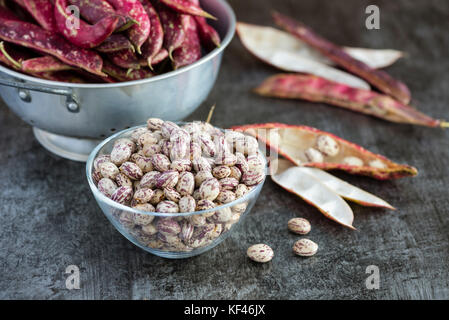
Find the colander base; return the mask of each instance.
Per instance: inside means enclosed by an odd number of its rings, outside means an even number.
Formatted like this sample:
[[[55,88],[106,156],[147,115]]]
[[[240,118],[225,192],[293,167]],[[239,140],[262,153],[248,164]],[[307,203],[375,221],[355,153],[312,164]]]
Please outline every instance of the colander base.
[[[81,162],[86,162],[91,151],[101,142],[101,140],[91,139],[84,139],[54,134],[35,127],[33,127],[33,132],[36,138],[43,147],[52,153],[60,157],[74,161]]]

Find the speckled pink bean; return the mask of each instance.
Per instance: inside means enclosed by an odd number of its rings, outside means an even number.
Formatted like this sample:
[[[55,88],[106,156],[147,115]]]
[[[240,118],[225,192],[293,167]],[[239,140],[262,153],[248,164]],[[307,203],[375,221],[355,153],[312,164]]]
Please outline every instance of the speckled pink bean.
[[[160,129],[164,138],[169,139],[172,134],[174,130],[178,130],[180,129],[178,125],[173,122],[169,121],[165,121],[161,126],[161,128]]]
[[[151,199],[153,195],[153,191],[151,189],[147,188],[141,188],[135,192],[134,195],[134,201],[135,199],[137,203],[148,203]]]
[[[100,167],[100,171],[101,175],[105,178],[108,178],[112,180],[115,180],[116,176],[119,174],[119,170],[118,168],[114,163],[110,162],[104,162],[99,165]]]
[[[232,208],[227,207],[217,211],[211,218],[211,220],[217,223],[225,223],[232,219],[233,213],[231,209]]]
[[[108,178],[102,178],[98,183],[98,189],[101,193],[110,198],[118,187],[114,181]]]
[[[190,144],[190,159],[192,160],[198,158],[200,158],[202,155],[202,151],[201,147],[199,143],[195,142],[192,141]]]
[[[206,225],[199,227],[195,228],[193,235],[191,240],[194,239],[199,242],[203,241],[205,242],[210,239],[211,234],[213,233],[215,228],[215,224],[206,224]]]
[[[170,165],[171,165],[170,161],[166,155],[162,154],[155,154],[150,157],[152,163],[155,170],[162,172],[170,170]]]
[[[219,132],[222,134],[220,135],[214,135],[213,138],[215,145],[217,155],[218,154],[225,154],[230,153],[232,152],[232,148],[231,146],[226,139],[223,133]]]
[[[134,152],[136,151],[136,145],[131,139],[127,138],[118,138],[114,143],[114,148],[117,145],[122,145],[131,148],[131,151]]]
[[[193,212],[196,210],[196,203],[195,199],[191,196],[188,196],[190,195],[182,197],[179,201],[179,208],[180,212],[184,213]]]
[[[145,214],[135,214],[134,217],[134,223],[138,225],[143,226],[150,224],[151,224],[155,217],[153,215]]]
[[[193,193],[195,185],[195,179],[192,173],[190,172],[183,172],[181,173],[180,173],[176,189],[181,195],[185,196],[190,195]]]
[[[157,184],[157,180],[161,173],[157,171],[152,171],[145,174],[140,181],[140,187],[155,188]]]
[[[142,178],[143,174],[143,173],[139,166],[136,164],[132,162],[124,162],[120,167],[120,171],[131,179],[134,180],[139,180]]]
[[[181,231],[181,227],[177,221],[175,219],[171,218],[160,218],[156,224],[156,227],[160,233],[170,236],[174,236],[180,233]]]
[[[98,183],[103,177],[100,171],[98,170],[94,170],[92,174],[92,178],[95,184],[99,184]]]
[[[147,132],[139,136],[137,143],[141,146],[150,145],[158,143],[158,141],[156,137],[150,132]]]
[[[246,158],[242,153],[238,152],[235,154],[236,158],[236,162],[235,166],[240,169],[241,172],[244,173],[248,171],[249,171],[249,166],[247,162]]]
[[[172,146],[170,152],[170,158],[172,161],[180,159],[188,159],[189,157],[189,151],[190,141],[186,139],[186,138],[182,136],[178,136],[175,140],[171,140]]]
[[[229,176],[230,177],[235,178],[236,180],[240,181],[242,174],[242,173],[239,168],[235,167],[237,166],[233,166],[231,167],[230,168],[231,172]]]
[[[257,139],[251,136],[245,136],[244,140],[240,139],[239,138],[236,142],[236,151],[240,152],[244,154],[249,155],[256,153],[258,149],[258,144]]]
[[[245,137],[243,133],[236,131],[230,130],[226,130],[225,133],[225,138],[229,144],[233,145],[240,139],[244,140]]]
[[[121,212],[120,216],[119,217],[119,221],[125,228],[129,228],[129,229],[134,227],[134,218],[132,213],[126,212]]]
[[[134,130],[131,134],[130,139],[135,143],[137,143],[138,140],[141,135],[145,133],[149,132],[147,128],[142,128],[142,127]]]
[[[215,208],[216,205],[215,204],[213,201],[205,199],[202,199],[197,202],[196,210],[199,211],[207,210]],[[201,214],[206,218],[213,216],[215,213],[215,211],[211,211],[211,212]]]
[[[212,169],[211,165],[207,159],[203,157],[199,157],[201,158],[196,158],[192,160],[192,164],[195,171],[198,172],[202,171],[206,171],[210,172]]]
[[[219,237],[223,231],[223,224],[215,224],[213,231],[210,233],[209,234],[209,239],[213,240]]]
[[[168,247],[170,251],[173,250],[177,250],[174,248],[176,248],[183,244],[182,243],[181,239],[176,235],[172,235],[160,233],[158,233],[157,238],[161,241]]]
[[[186,243],[187,245],[193,248],[198,248],[207,245],[210,240],[208,238],[204,237],[195,237],[193,234],[190,240],[186,241]]]
[[[248,171],[242,175],[242,183],[248,186],[253,186],[258,184],[263,181],[263,180],[265,177],[265,173],[262,171]]]
[[[254,153],[256,154],[249,155],[247,159],[248,167],[249,167],[249,171],[261,171],[265,169],[265,165],[264,161],[259,153]]]
[[[129,160],[132,154],[132,152],[130,148],[126,146],[119,145],[116,147],[114,147],[111,153],[111,162],[112,162],[117,165],[120,165],[125,162]]]
[[[147,125],[148,129],[155,130],[160,130],[162,125],[164,122],[164,121],[158,118],[149,118],[147,121]]]
[[[160,130],[156,130],[152,132],[154,137],[156,137],[159,142],[161,140],[164,139],[162,135],[162,132]]]
[[[123,139],[120,139],[115,142],[110,156],[111,158],[111,162],[112,162],[117,165],[120,165],[125,162],[129,160],[132,154],[136,147],[134,142],[129,139]]]
[[[141,169],[143,173],[147,173],[151,171],[153,171],[153,165],[151,159],[148,157],[143,156],[136,153],[131,156],[131,161],[132,161]]]
[[[238,186],[239,182],[239,181],[234,178],[229,177],[227,178],[226,178],[219,180],[221,190],[233,190]]]
[[[147,157],[150,157],[156,154],[162,153],[161,152],[161,146],[158,144],[153,144],[151,145],[145,145],[142,150],[143,154]]]
[[[236,198],[236,197],[235,193],[229,190],[224,190],[220,192],[216,199],[216,201],[217,201],[224,204],[229,203],[235,200]]]
[[[172,143],[170,141],[166,140],[161,140],[160,145],[161,149],[161,153],[167,157],[167,158],[170,157],[170,152],[172,147]]]
[[[218,155],[215,159],[215,164],[220,165],[224,165],[230,167],[234,166],[237,162],[237,158],[234,154],[230,153],[225,153],[221,155]]]
[[[213,178],[213,176],[211,172],[209,171],[199,171],[195,176],[195,185],[198,189],[204,181],[210,178]]]
[[[169,140],[172,142],[174,142],[180,138],[181,138],[187,142],[188,143],[190,143],[191,139],[189,132],[184,129],[180,128],[179,129],[173,130],[171,136],[170,134]]]
[[[133,194],[133,190],[131,187],[123,186],[125,187],[120,187],[117,189],[115,191],[111,197],[112,200],[121,204],[125,204],[132,200]]]
[[[181,224],[181,231],[179,235],[179,237],[182,241],[186,241],[190,240],[193,234],[194,230],[194,226],[190,223],[187,221],[183,221]]]
[[[244,203],[240,203],[233,206],[232,207],[232,211],[235,213],[241,214],[245,212],[247,208],[247,204],[246,202]]]
[[[249,192],[249,191],[248,187],[244,184],[240,184],[236,187],[235,194],[236,198],[240,198]]]
[[[128,178],[125,174],[121,173],[119,173],[116,177],[115,181],[119,187],[125,186],[132,187],[133,187],[133,183],[130,178]]]
[[[216,155],[216,150],[214,142],[212,140],[208,134],[205,134],[203,133],[199,135],[199,141],[200,141],[203,154],[208,157],[214,157],[215,153]]]
[[[222,165],[215,167],[212,171],[212,173],[215,178],[220,179],[227,178],[231,173],[231,169],[227,166]]]
[[[165,196],[163,190],[159,189],[155,189],[153,195],[152,200],[151,198],[150,202],[152,205],[156,205],[160,203],[160,202],[164,200]]]
[[[181,198],[181,196],[174,188],[166,187],[168,188],[164,188],[164,194],[166,199],[173,202],[178,203]]]
[[[162,173],[156,178],[156,187],[161,189],[166,188],[173,188],[177,185],[179,178],[179,174],[178,172],[173,170],[169,170]]]
[[[315,255],[318,249],[318,245],[314,242],[308,239],[299,239],[293,246],[293,250],[295,254],[300,256],[309,257]]]
[[[199,134],[201,129],[200,128],[198,124],[194,122],[190,122],[182,126],[182,130],[183,129],[187,132],[192,135]]]
[[[192,165],[190,159],[180,159],[172,161],[170,168],[179,172],[187,171],[191,171],[192,169]]]
[[[131,207],[137,210],[148,212],[155,212],[155,209],[153,205],[149,203],[139,203],[141,204],[136,204]],[[153,215],[152,217],[154,217]]]
[[[156,227],[152,224],[148,224],[144,226],[142,226],[142,232],[146,234],[151,236],[156,235],[158,231],[157,231]]]
[[[99,171],[100,169],[100,164],[106,162],[111,162],[111,158],[110,155],[102,155],[98,157],[97,157],[94,161],[93,165],[95,170]]]
[[[179,212],[179,208],[178,204],[172,201],[167,200],[163,200],[157,205],[156,210],[157,212],[164,213],[177,213]]]
[[[245,139],[246,154],[251,155],[257,153],[258,147],[259,149],[259,144],[256,138],[255,138],[251,136],[246,136]]]
[[[274,254],[273,250],[267,245],[263,244],[257,244],[248,248],[247,253],[248,257],[252,260],[256,262],[264,263],[268,262],[273,259]]]
[[[188,217],[189,222],[194,226],[197,227],[201,227],[206,225],[207,223],[206,217],[205,216],[200,214],[195,214],[197,215],[192,215]]]
[[[209,178],[202,183],[199,189],[201,198],[213,201],[218,195],[220,191],[220,185],[219,181],[215,178]]]

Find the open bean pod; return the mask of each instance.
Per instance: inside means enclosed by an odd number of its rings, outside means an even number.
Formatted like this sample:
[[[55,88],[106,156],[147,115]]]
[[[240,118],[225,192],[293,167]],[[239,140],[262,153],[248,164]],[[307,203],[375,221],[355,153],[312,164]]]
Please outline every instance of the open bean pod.
[[[392,210],[395,210],[395,208],[382,199],[376,196],[350,184],[320,169],[315,168],[295,166],[294,164],[287,160],[282,159],[278,161],[279,167],[276,174],[280,174],[280,170],[289,170],[289,179],[296,179],[298,175],[304,174],[312,176],[333,191],[343,198],[363,206],[384,208]],[[273,169],[277,169],[272,167]]]
[[[398,164],[382,156],[369,151],[360,146],[329,133],[311,127],[285,124],[279,123],[264,123],[233,127],[232,129],[246,133],[254,136],[263,142],[293,163],[299,166],[314,167],[326,170],[338,169],[343,170],[349,173],[363,175],[382,180],[393,179],[410,176],[414,176],[418,173],[417,169],[411,166],[403,164]]]
[[[249,51],[256,56],[264,61],[287,71],[295,72],[297,68],[295,65],[289,65],[279,56],[282,54],[288,54],[288,56],[297,57],[297,60],[304,59],[327,65],[336,65],[333,61],[323,56],[320,52],[303,41],[287,32],[267,26],[262,26],[240,22],[237,22],[237,32],[242,42]],[[361,61],[374,69],[383,68],[391,65],[404,56],[403,52],[391,49],[375,49],[361,48],[343,47],[344,51],[354,58]]]
[[[282,160],[276,160],[271,163],[270,168],[276,168],[276,171],[271,171],[271,177],[274,182],[286,190],[300,197],[308,203],[314,206],[328,218],[351,229],[355,229],[352,225],[354,218],[352,210],[346,202],[336,193],[307,172],[296,170],[296,167],[292,167],[288,161]],[[291,170],[295,170],[293,174]]]

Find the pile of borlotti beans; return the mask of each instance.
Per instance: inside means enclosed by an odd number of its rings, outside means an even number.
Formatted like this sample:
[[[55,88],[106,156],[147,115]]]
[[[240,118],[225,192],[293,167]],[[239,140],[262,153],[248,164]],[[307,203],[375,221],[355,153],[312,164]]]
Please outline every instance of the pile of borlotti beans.
[[[209,245],[223,233],[230,229],[247,209],[248,201],[242,202],[206,213],[183,216],[178,214],[212,209],[228,204],[242,197],[263,181],[265,177],[266,161],[259,151],[257,139],[235,131],[223,131],[205,122],[192,122],[181,125],[155,118],[147,120],[147,126],[135,129],[129,137],[116,139],[111,154],[99,155],[94,162],[93,177],[100,192],[116,202],[146,212],[158,212],[173,215],[168,217],[158,217],[148,214],[137,214],[121,210],[114,210],[114,216],[120,224],[144,246],[168,251],[188,251]]]

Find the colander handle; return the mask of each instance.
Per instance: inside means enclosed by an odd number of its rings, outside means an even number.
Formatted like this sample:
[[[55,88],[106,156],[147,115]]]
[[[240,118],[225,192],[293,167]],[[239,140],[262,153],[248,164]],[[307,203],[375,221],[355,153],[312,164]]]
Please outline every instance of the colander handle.
[[[29,91],[34,91],[52,94],[64,96],[66,97],[66,106],[69,111],[74,113],[79,112],[80,107],[77,99],[75,95],[71,89],[55,88],[36,85],[15,81],[7,79],[0,77],[0,85],[3,85],[16,88],[18,89],[18,94],[20,99],[25,102],[31,102],[32,99]]]

